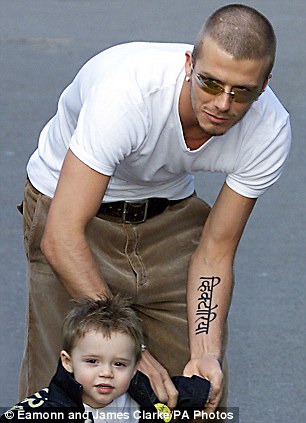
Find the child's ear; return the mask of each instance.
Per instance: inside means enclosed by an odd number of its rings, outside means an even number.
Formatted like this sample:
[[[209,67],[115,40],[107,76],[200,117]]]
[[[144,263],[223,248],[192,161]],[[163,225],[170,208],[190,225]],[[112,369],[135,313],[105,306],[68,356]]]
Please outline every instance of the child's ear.
[[[138,369],[137,367],[137,365],[135,367],[133,372],[133,375],[132,375],[133,378],[137,372]],[[138,363],[137,363],[138,364]]]
[[[60,355],[61,359],[61,362],[63,366],[69,373],[73,373],[73,368],[70,355],[64,350],[62,350]]]

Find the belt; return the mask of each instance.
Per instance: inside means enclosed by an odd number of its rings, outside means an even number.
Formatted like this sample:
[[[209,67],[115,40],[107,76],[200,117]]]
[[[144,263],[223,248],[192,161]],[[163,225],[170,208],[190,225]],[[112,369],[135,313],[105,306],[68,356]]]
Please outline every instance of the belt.
[[[169,206],[179,203],[185,199],[174,200],[170,200],[166,198],[150,198],[148,199],[144,199],[133,201],[128,200],[126,201],[121,201],[106,203],[102,203],[97,213],[97,218],[100,214],[114,217],[119,218],[122,223],[142,223],[151,218],[161,213]]]

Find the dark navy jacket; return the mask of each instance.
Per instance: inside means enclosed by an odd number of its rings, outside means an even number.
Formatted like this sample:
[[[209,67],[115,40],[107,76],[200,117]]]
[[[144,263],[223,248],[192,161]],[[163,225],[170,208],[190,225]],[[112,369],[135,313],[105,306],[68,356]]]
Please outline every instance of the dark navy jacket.
[[[56,422],[61,422],[72,421],[75,423],[87,423],[94,422],[92,415],[88,415],[85,411],[82,400],[82,385],[77,382],[70,373],[66,371],[59,360],[58,367],[56,373],[52,379],[48,388],[42,389],[19,403],[5,413],[0,418],[0,423],[5,422],[18,422],[27,420],[27,413],[31,414],[28,419],[36,423],[44,423],[49,420]],[[179,393],[177,409],[183,410],[198,409],[203,410],[209,394],[210,388],[210,383],[206,380],[196,376],[189,378],[181,376],[176,376],[171,378]],[[132,380],[128,391],[131,396],[140,406],[141,411],[140,416],[146,415],[146,418],[141,417],[138,423],[145,422],[163,422],[162,418],[149,418],[155,414],[156,410],[154,405],[160,402],[152,389],[148,378],[142,373],[138,371]]]
[[[68,421],[68,417],[63,419],[61,413],[67,413],[70,411],[74,413],[78,412],[80,414],[74,414],[76,417],[80,415],[79,420],[78,418],[71,420],[77,423],[84,423],[86,419],[81,416],[85,411],[82,400],[82,385],[75,381],[71,374],[65,370],[60,361],[59,362],[56,373],[52,379],[48,388],[45,388],[28,397],[16,405],[6,413],[1,416],[0,422],[9,422],[26,421],[26,413],[31,413],[34,418],[29,420],[37,422],[45,422],[51,419],[51,414],[49,419],[47,418],[49,413],[53,412],[52,417],[52,421],[59,422]],[[58,413],[58,419],[56,419],[56,413]]]

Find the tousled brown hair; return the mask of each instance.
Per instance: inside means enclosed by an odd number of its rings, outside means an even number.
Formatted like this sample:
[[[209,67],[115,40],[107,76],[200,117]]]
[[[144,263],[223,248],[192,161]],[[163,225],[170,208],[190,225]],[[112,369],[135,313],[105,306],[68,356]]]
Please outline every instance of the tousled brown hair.
[[[128,335],[134,340],[136,361],[140,361],[143,341],[143,334],[140,321],[135,312],[132,308],[129,300],[118,295],[111,297],[99,297],[99,299],[94,299],[86,297],[75,301],[76,305],[67,316],[64,321],[62,330],[63,344],[63,349],[70,354],[78,339],[84,336],[88,331],[93,330],[101,333],[108,338],[115,332],[119,332]]]

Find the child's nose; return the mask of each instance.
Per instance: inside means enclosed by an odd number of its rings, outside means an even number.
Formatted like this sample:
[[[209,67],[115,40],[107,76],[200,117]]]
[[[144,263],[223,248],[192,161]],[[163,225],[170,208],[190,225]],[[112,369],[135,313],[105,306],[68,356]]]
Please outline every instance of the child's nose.
[[[99,374],[102,377],[113,377],[113,370],[111,365],[107,364],[103,364],[100,369]]]

